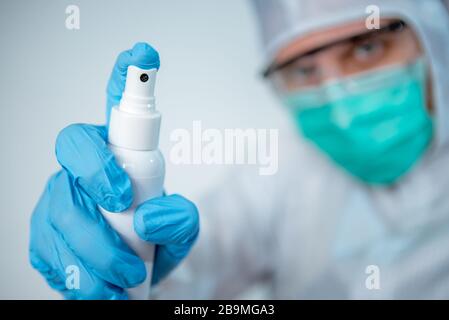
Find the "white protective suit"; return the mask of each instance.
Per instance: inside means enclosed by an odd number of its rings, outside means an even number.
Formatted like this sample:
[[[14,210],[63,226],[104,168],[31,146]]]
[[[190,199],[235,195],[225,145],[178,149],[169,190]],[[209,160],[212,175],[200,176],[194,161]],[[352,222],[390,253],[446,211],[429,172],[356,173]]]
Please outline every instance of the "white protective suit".
[[[296,134],[280,137],[278,174],[271,176],[257,176],[257,170],[240,169],[219,187],[212,190],[198,204],[201,216],[201,232],[199,240],[188,258],[159,288],[159,297],[164,298],[232,298],[255,283],[262,282],[269,286],[271,298],[369,298],[449,298],[449,48],[449,17],[447,9],[441,0],[253,0],[262,31],[267,63],[271,62],[278,50],[295,38],[313,30],[367,17],[366,6],[379,5],[381,17],[397,17],[403,19],[417,32],[431,66],[436,125],[433,145],[415,167],[395,186],[380,188],[372,188],[352,179]],[[379,266],[380,288],[376,290],[366,286],[367,268],[371,265]]]

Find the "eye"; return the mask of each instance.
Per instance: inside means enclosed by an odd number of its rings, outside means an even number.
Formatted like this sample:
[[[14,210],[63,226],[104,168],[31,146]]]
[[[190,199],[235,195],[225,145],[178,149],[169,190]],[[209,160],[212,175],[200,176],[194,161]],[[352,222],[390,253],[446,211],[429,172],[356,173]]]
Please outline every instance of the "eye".
[[[313,57],[301,57],[292,63],[279,70],[279,75],[284,83],[291,88],[298,88],[302,86],[307,86],[315,84],[319,80],[321,71],[320,66],[317,62]]]
[[[315,65],[295,65],[292,69],[290,73],[290,76],[297,78],[295,79],[307,80],[317,75],[317,69]]]
[[[374,57],[376,57],[383,52],[383,43],[380,41],[370,40],[372,41],[367,41],[362,43],[356,44],[353,49],[353,57],[358,60],[361,61],[365,61]]]

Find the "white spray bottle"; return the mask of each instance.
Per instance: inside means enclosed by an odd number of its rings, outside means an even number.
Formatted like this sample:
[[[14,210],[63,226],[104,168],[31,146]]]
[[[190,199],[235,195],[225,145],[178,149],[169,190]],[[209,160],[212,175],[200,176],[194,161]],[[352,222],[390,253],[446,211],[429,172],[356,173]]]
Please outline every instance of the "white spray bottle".
[[[146,280],[138,286],[127,290],[129,299],[133,300],[149,298],[154,256],[154,246],[139,238],[134,229],[133,218],[136,207],[143,202],[151,198],[161,196],[163,192],[165,165],[162,154],[158,149],[158,145],[161,115],[155,108],[154,92],[157,69],[141,69],[135,66],[128,66],[125,88],[119,105],[112,108],[111,112],[108,137],[110,149],[114,154],[118,163],[127,173],[131,180],[134,197],[131,207],[126,211],[119,213],[108,212],[100,207],[100,210],[107,221],[118,233],[127,244],[144,260],[147,273]]]

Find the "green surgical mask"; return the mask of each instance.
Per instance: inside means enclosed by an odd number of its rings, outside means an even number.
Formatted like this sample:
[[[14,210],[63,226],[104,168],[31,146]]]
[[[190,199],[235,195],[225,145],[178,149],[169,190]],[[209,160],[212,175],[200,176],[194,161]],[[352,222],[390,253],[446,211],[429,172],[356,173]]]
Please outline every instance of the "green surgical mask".
[[[426,65],[423,57],[410,64],[391,67],[369,72],[307,90],[303,90],[284,96],[285,103],[293,113],[297,124],[305,137],[311,141],[334,161],[353,175],[370,184],[390,184],[395,182],[409,170],[423,154],[429,145],[433,135],[432,120],[426,109],[425,94]]]

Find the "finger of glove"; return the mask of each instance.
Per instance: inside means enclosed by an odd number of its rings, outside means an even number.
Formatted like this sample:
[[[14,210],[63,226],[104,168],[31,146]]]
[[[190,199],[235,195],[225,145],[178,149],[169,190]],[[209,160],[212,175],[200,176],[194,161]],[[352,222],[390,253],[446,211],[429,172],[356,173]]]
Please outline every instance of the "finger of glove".
[[[66,299],[103,299],[114,300],[127,298],[126,292],[121,288],[113,285],[96,276],[89,268],[85,266],[68,247],[65,243],[62,238],[56,238],[53,244],[55,250],[54,254],[58,257],[53,257],[50,261],[46,261],[34,252],[30,252],[30,260],[33,266],[43,275],[50,287],[62,293]]]
[[[176,195],[165,196],[154,198],[147,201],[140,205],[136,210],[134,220],[134,227],[136,232],[143,240],[160,245],[173,245],[176,247],[191,246],[197,237],[199,230],[199,216],[198,211],[195,205],[184,197]]]
[[[172,244],[168,245],[157,245],[156,247],[154,267],[153,266],[152,282],[151,280],[152,285],[156,285],[170,273],[187,255],[191,249],[193,245],[179,245]]]
[[[96,126],[84,124],[73,124],[62,130],[58,136],[56,143],[56,154],[58,161],[61,165],[74,179],[75,183],[81,187],[96,203],[108,211],[117,212],[123,211],[131,205],[133,198],[132,188],[130,180],[128,176],[124,170],[118,166],[112,153],[109,149],[106,142],[107,138],[106,128],[103,126]]]
[[[136,211],[134,221],[134,227],[139,236],[146,241],[157,244],[156,248],[154,269],[153,270],[152,283],[156,284],[178,265],[182,259],[186,257],[198,236],[199,232],[199,215],[196,206],[190,201],[179,195],[172,195],[152,199],[139,206]]]
[[[150,69],[154,68],[159,69],[160,65],[159,55],[157,51],[147,43],[140,42],[135,44],[132,49],[121,52],[117,58],[110,77],[107,87],[107,92],[106,115],[107,123],[109,123],[110,112],[112,107],[119,104],[125,87],[127,70],[130,65],[133,65],[143,69]]]
[[[49,215],[48,219],[51,225],[62,237],[68,246],[85,265],[92,269],[95,275],[117,286],[126,288],[135,286],[144,281],[146,277],[146,270],[143,262],[123,241],[120,237],[107,223],[98,210],[96,205],[82,190],[78,190],[73,184],[70,177],[65,171],[61,171],[54,181],[49,203]]]
[[[38,202],[32,214],[30,226],[29,253],[29,260],[32,267],[38,271],[46,280],[49,285],[54,289],[60,291],[65,290],[65,284],[63,275],[58,272],[47,263],[40,257],[52,257],[51,251],[54,246],[53,239],[54,231],[48,222],[48,211],[50,199],[50,191],[53,185],[56,175],[53,175],[47,183],[45,189]]]
[[[126,298],[126,293],[119,288],[107,283],[102,279],[95,276],[85,267],[68,247],[63,239],[51,225],[48,221],[48,211],[50,203],[50,192],[54,186],[54,182],[57,178],[58,174],[54,174],[50,179],[32,215],[31,224],[29,259],[32,266],[43,276],[50,287],[62,293],[66,298],[75,299],[83,297],[90,298],[106,298],[104,299]],[[74,265],[81,269],[81,272],[78,268],[78,286],[76,286],[76,279],[73,279],[75,286],[70,286],[71,282],[69,276],[77,276],[73,274],[67,274],[67,271],[73,270]],[[79,290],[81,285],[81,279],[84,279],[82,290]],[[105,288],[100,292],[101,287]]]

